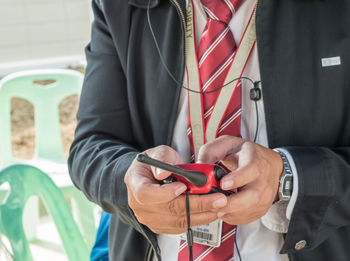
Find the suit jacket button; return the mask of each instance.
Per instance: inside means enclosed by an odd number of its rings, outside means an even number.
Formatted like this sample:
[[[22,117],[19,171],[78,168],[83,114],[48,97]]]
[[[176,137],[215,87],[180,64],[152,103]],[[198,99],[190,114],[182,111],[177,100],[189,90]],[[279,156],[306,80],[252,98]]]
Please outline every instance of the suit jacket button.
[[[295,248],[296,250],[300,250],[304,248],[307,244],[306,240],[301,240],[295,244]]]

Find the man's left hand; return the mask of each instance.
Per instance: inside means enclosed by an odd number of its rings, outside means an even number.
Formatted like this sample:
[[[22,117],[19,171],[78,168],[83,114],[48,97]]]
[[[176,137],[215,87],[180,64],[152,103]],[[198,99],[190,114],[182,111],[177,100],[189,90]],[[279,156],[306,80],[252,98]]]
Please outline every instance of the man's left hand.
[[[213,141],[209,142],[201,147],[198,156],[198,162],[203,163],[215,163],[220,161],[232,171],[221,179],[220,185],[223,190],[238,190],[228,197],[228,202],[225,208],[219,210],[218,217],[227,223],[238,225],[246,224],[258,219],[265,214],[276,199],[279,185],[279,180],[283,167],[283,163],[279,153],[255,143],[243,139],[238,137],[228,136],[221,136]]]

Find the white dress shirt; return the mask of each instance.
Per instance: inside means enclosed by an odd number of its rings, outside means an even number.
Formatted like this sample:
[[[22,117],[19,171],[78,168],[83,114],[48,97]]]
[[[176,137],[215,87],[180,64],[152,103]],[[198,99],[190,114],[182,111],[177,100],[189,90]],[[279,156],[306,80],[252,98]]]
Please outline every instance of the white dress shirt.
[[[236,234],[238,247],[243,261],[256,261],[260,260],[275,261],[287,261],[289,256],[278,254],[284,241],[282,234],[287,232],[290,217],[296,200],[297,190],[297,177],[294,177],[293,195],[288,205],[274,204],[270,209],[266,215],[259,219],[246,225],[238,226]],[[177,120],[175,125],[172,146],[182,157],[185,163],[190,161],[190,145],[186,134],[188,114],[188,101],[187,90],[182,89],[179,103]],[[249,90],[253,87],[251,83],[247,81],[242,81],[242,102],[241,133],[242,137],[249,140],[253,140],[255,135],[256,125],[256,112],[254,102],[249,99]],[[234,15],[229,25],[232,31],[236,44],[240,41],[251,14],[256,4],[256,0],[245,0]],[[180,238],[176,235],[159,234],[158,241],[161,251],[161,256],[163,261],[177,261]],[[206,15],[199,0],[193,0],[196,34],[196,41],[198,46],[202,33],[207,21]],[[259,125],[256,142],[267,147],[268,145],[263,99],[258,102]],[[259,67],[257,49],[256,44],[244,71],[243,75],[248,77],[255,81],[260,79]],[[284,150],[291,164],[294,176],[296,176],[296,171],[293,160],[288,152]],[[234,261],[240,261],[235,250]],[[185,74],[184,85],[185,87],[187,82]]]

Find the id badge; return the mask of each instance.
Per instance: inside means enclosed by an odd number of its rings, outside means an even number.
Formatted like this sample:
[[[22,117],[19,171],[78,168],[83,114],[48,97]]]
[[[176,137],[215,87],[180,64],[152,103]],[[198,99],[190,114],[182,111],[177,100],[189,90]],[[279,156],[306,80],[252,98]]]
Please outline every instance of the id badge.
[[[221,243],[222,229],[222,220],[217,220],[215,221],[205,225],[194,227],[192,228],[193,232],[193,241],[196,243],[209,246],[212,247],[219,247]],[[182,240],[186,240],[187,238],[186,232],[180,236]]]

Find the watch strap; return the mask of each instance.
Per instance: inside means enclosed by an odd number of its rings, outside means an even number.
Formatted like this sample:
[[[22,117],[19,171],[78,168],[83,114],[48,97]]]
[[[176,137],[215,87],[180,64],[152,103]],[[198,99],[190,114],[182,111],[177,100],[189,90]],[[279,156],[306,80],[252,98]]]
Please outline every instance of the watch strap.
[[[278,193],[279,197],[279,203],[280,201],[284,202],[289,201],[292,195],[293,187],[293,173],[289,162],[287,157],[282,151],[278,149],[274,149],[274,151],[278,152],[280,154],[283,164],[283,169],[282,173],[280,177],[280,181]]]

